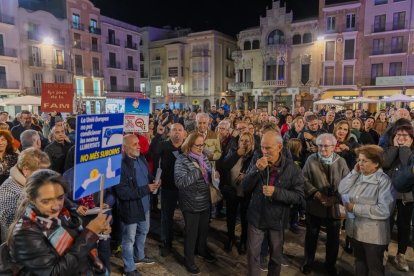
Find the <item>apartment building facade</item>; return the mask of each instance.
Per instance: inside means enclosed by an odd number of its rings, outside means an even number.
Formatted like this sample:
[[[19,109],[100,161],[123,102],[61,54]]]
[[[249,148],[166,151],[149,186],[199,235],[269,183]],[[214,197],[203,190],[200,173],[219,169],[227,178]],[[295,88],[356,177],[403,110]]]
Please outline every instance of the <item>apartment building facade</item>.
[[[407,95],[414,95],[414,59],[413,46],[414,24],[414,5],[413,1],[407,0],[374,0],[366,2],[364,26],[364,44],[365,48],[364,57],[364,69],[362,72],[364,79],[362,90],[364,96],[377,99],[381,99],[399,93],[404,93]]]
[[[103,64],[102,55],[101,22],[100,10],[93,5],[93,3],[87,0],[67,0],[67,21],[69,24],[69,34],[71,49],[71,70],[73,74],[73,81],[77,103],[84,110],[89,114],[94,113],[98,114],[104,111],[105,107],[105,96],[103,92],[104,84]]]
[[[102,35],[102,55],[103,59],[104,87],[106,98],[123,98],[134,95],[140,91],[140,68],[139,64],[140,52],[140,39],[139,28],[121,21],[106,17],[101,15]]]

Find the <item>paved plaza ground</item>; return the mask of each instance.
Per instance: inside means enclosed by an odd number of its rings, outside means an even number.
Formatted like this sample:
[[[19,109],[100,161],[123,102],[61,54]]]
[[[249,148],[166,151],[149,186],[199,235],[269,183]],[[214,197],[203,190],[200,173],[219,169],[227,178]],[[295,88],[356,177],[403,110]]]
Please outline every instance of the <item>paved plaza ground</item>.
[[[201,271],[201,275],[227,276],[238,275],[246,275],[247,267],[247,263],[246,256],[239,256],[235,247],[231,253],[224,252],[223,248],[226,237],[226,223],[224,219],[212,219],[210,225],[210,229],[208,241],[208,246],[215,254],[218,260],[216,263],[210,264],[205,262],[200,258],[196,256],[195,261]],[[173,245],[177,252],[165,258],[160,256],[158,248],[159,242],[160,220],[157,215],[153,215],[151,228],[151,232],[147,240],[146,247],[146,254],[155,258],[156,263],[152,265],[142,265],[136,266],[142,275],[161,275],[165,276],[176,275],[189,275],[183,265],[183,235],[178,235]],[[284,250],[286,265],[282,267],[282,275],[290,276],[297,275],[304,275],[298,270],[303,261],[304,247],[305,228],[301,228],[300,234],[295,234],[288,230],[286,232],[286,237],[284,246]],[[345,252],[340,247],[337,265],[339,275],[343,276],[354,275],[353,268],[354,258]],[[323,265],[325,254],[325,247],[324,243],[326,239],[325,233],[321,231],[316,258],[316,263],[312,275],[325,275]],[[396,270],[389,261],[386,268],[386,276],[414,275],[414,255],[413,250],[410,246],[406,255],[410,268],[410,272],[401,272]],[[122,275],[122,261],[117,255],[111,258],[112,264],[112,271],[111,275],[117,276]],[[175,220],[178,234],[183,227],[184,221],[179,210],[175,214]],[[395,255],[396,249],[396,244],[394,240],[390,246],[390,255]],[[341,233],[341,243],[343,243],[345,236],[344,230]],[[240,231],[240,225],[237,225],[236,230],[238,235]],[[262,276],[267,274],[267,272],[262,272]]]

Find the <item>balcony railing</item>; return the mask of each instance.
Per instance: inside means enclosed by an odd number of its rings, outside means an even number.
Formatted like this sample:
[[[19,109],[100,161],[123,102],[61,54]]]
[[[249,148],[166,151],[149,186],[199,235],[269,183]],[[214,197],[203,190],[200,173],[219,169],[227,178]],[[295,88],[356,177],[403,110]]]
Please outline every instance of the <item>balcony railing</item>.
[[[44,59],[42,60],[38,60],[30,59],[29,62],[29,66],[36,67],[45,67],[46,64]]]
[[[97,69],[92,69],[92,76],[95,77],[103,77],[103,72],[101,70]]]
[[[41,41],[41,37],[39,32],[29,31],[27,33],[29,41],[30,40]]]
[[[0,48],[0,56],[15,57],[17,57],[17,49],[9,48]]]
[[[100,46],[96,44],[91,44],[91,51],[96,52],[101,52],[102,51]]]
[[[140,89],[139,87],[135,87],[124,85],[110,85],[109,87],[109,91],[116,92],[136,92],[140,91]]]
[[[42,90],[41,87],[25,87],[25,94],[28,95],[41,95]]]
[[[74,22],[72,22],[72,28],[75,29],[79,30],[84,31],[84,25],[80,23]]]
[[[151,65],[161,65],[162,63],[161,59],[154,59],[156,60],[151,60]]]
[[[113,45],[120,46],[120,41],[119,39],[111,38],[112,39],[108,38],[106,43],[109,44]]]
[[[0,80],[0,88],[3,89],[19,89],[20,82],[16,81],[12,81]]]
[[[407,51],[407,45],[405,44],[401,45],[399,45],[394,47],[390,47],[376,48],[371,48],[370,53],[371,56],[380,55],[396,54],[401,53],[406,53]]]
[[[210,55],[210,51],[208,50],[194,50],[191,52],[191,56],[194,57],[209,57]]]
[[[152,80],[161,80],[161,75],[153,75],[149,78]]]
[[[145,79],[148,78],[148,74],[146,73],[141,72],[140,76],[142,80],[144,77]]]
[[[11,25],[15,25],[15,21],[14,17],[4,14],[0,14],[0,22],[3,23]]]
[[[65,70],[69,68],[68,67],[66,62],[61,63],[57,63],[54,59],[52,62],[52,67],[55,69],[61,70]]]
[[[262,86],[281,87],[286,87],[287,85],[285,80],[267,80],[262,82]]]
[[[86,74],[84,70],[82,69],[84,68],[79,67],[75,67],[75,75],[81,76],[85,76]]]
[[[138,71],[138,65],[136,64],[128,64],[127,62],[126,67],[126,69],[129,70],[134,71]]]
[[[233,83],[229,83],[228,89],[229,88],[231,90],[238,91],[242,90],[251,89],[253,88],[253,82],[235,82]]]
[[[374,33],[385,32],[390,31],[403,30],[408,28],[409,23],[408,21],[404,21],[403,24],[399,24],[399,22],[387,22],[386,24],[378,25],[372,25],[372,32]]]
[[[94,27],[90,26],[89,27],[89,33],[100,35],[101,35],[101,29],[99,28]]]
[[[80,49],[85,49],[83,43],[80,41],[74,41],[73,44],[73,48]]]
[[[55,38],[54,41],[56,45],[65,45],[65,38],[63,37],[57,37],[59,38]]]
[[[130,42],[126,41],[125,42],[125,48],[137,50],[137,44],[135,43]]]
[[[110,68],[121,69],[121,67],[120,62],[112,61],[107,61],[107,67]]]

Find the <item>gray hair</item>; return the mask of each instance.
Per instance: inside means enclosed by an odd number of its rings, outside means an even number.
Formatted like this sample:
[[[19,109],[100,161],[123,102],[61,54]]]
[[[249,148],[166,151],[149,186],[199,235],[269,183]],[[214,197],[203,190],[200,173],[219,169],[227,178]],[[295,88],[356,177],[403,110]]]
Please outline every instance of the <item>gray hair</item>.
[[[336,145],[337,144],[337,140],[333,134],[328,133],[324,133],[316,137],[316,143],[319,144],[324,140],[328,140],[330,141],[332,145]]]
[[[223,120],[219,122],[218,127],[222,126],[227,130],[229,130],[231,124],[230,123],[228,120]]]
[[[23,131],[20,136],[20,138],[22,150],[24,150],[28,148],[33,146],[35,142],[37,137],[40,139],[41,139],[40,135],[39,134],[36,130],[29,129],[24,131]]]
[[[208,114],[204,113],[198,113],[196,116],[196,121],[197,123],[200,119],[204,118],[208,120],[210,119],[208,118],[210,118]]]

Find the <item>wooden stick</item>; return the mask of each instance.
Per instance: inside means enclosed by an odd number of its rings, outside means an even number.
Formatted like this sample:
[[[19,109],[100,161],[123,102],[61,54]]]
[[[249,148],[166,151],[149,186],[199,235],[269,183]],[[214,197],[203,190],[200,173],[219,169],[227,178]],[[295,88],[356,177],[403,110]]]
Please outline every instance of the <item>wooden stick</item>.
[[[102,173],[101,177],[100,186],[100,212],[102,215],[103,211],[104,195],[104,176]]]

